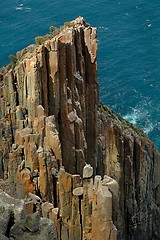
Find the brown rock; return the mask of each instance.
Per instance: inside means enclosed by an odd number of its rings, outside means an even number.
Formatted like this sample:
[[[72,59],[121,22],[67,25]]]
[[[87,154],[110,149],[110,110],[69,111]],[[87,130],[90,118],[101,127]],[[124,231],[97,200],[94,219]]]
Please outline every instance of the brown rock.
[[[0,176],[5,182],[7,191],[13,196],[20,198],[29,192],[40,194],[43,201],[52,202],[55,208],[60,203],[60,214],[62,218],[62,236],[67,239],[71,235],[77,238],[81,228],[81,235],[92,240],[92,214],[93,196],[98,196],[99,200],[104,200],[104,205],[107,209],[105,202],[109,201],[107,186],[113,194],[113,219],[118,231],[120,240],[135,239],[139,240],[144,239],[158,238],[160,234],[158,229],[160,216],[159,196],[160,188],[160,155],[142,131],[122,119],[103,104],[99,104],[99,99],[97,79],[97,42],[96,29],[87,24],[83,18],[80,17],[68,24],[55,36],[41,45],[27,48],[27,52],[22,61],[17,61],[16,66],[8,71],[6,68],[0,71]],[[116,232],[110,218],[109,222],[102,222],[97,219],[97,224],[104,230],[101,234],[101,238],[110,233],[111,238],[116,237]],[[82,187],[81,181],[71,176],[79,173],[82,178],[84,164],[90,164],[93,168],[88,168],[84,175],[83,184],[83,196],[73,196],[73,190],[78,187]],[[93,191],[92,175],[96,176],[96,174],[105,175],[115,180],[101,184],[101,180],[96,177]],[[79,207],[81,211],[80,225],[73,223],[73,211]],[[59,183],[57,183],[59,169],[63,164],[67,173],[61,169],[59,176]],[[119,185],[119,201],[117,199]],[[101,214],[104,218],[108,216]],[[103,189],[105,193],[101,194]]]

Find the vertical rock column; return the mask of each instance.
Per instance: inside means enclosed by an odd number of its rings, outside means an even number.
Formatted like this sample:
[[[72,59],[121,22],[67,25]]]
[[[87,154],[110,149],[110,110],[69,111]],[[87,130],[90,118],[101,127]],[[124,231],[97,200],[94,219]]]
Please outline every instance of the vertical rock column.
[[[83,188],[81,187],[79,187],[74,190],[73,189],[72,206],[72,213],[70,229],[69,234],[69,240],[81,240],[82,238],[82,233],[81,216],[81,208],[80,210],[81,204],[81,197],[83,193]]]
[[[94,174],[95,175],[96,174],[97,164],[97,160],[96,156],[97,150],[97,140],[96,142],[97,136],[97,106],[99,101],[98,94],[97,73],[97,64],[96,60],[97,54],[97,36],[96,29],[94,28],[85,28],[84,31],[84,43],[85,45],[83,47],[84,51],[85,65],[85,71],[86,77],[85,82],[85,86],[86,108],[86,129],[87,151],[87,163],[90,163],[93,168]]]
[[[115,180],[112,179],[107,176],[104,177],[103,182],[100,176],[96,176],[93,183],[93,168],[89,164],[84,166],[83,173],[83,183],[81,180],[80,175],[72,175],[66,172],[62,166],[60,169],[59,174],[59,178],[58,187],[59,209],[54,207],[52,204],[48,203],[43,204],[42,208],[42,212],[43,216],[49,217],[54,221],[57,228],[58,238],[60,240],[117,240],[117,230],[113,223],[112,216],[112,210],[114,202],[112,197],[118,195],[118,185]]]
[[[86,165],[83,170],[83,192],[82,209],[82,217],[83,235],[83,239],[89,240],[90,239],[91,239],[92,221],[92,200],[93,182],[93,169],[90,165]]]
[[[69,240],[69,226],[71,218],[72,212],[72,175],[68,173],[61,167],[60,169],[59,176],[59,200],[60,210],[60,214],[62,218],[61,239],[64,240]]]
[[[112,216],[112,195],[107,186],[102,185],[101,177],[100,176],[96,176],[95,178],[93,192],[92,214],[92,239],[97,240],[105,240],[103,239],[110,240],[116,240],[117,238],[117,231],[113,223]]]

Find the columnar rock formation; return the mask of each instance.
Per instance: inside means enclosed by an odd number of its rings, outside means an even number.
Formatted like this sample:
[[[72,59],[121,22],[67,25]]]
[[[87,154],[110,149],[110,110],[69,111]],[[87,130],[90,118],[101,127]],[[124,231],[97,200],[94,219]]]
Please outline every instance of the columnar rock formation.
[[[66,198],[66,204],[72,204],[72,211],[69,209],[61,213],[64,222],[63,233],[71,231],[77,236],[78,230],[84,238],[89,239],[88,233],[94,232],[94,228],[90,231],[92,225],[100,224],[105,231],[109,223],[94,221],[91,216],[97,216],[97,221],[100,213],[97,209],[96,202],[97,193],[99,201],[103,200],[102,191],[107,185],[113,196],[113,219],[118,231],[118,238],[126,240],[159,239],[160,234],[158,226],[160,219],[160,156],[154,146],[140,130],[123,120],[106,107],[99,103],[97,77],[96,79],[97,69],[97,42],[96,29],[88,25],[83,18],[79,18],[67,24],[49,40],[38,46],[28,48],[17,55],[17,63],[8,70],[4,67],[0,74],[0,169],[1,187],[14,197],[23,198],[29,193],[37,194],[42,200],[50,202],[56,209],[60,204],[63,210],[63,194],[69,196],[71,175],[83,174],[83,168],[87,162],[93,167],[93,175],[109,176],[117,181],[106,178],[100,191],[98,189],[100,182],[99,178],[95,177],[92,202],[88,195],[88,181],[93,182],[90,178],[83,181],[83,194],[84,208],[90,215],[83,215],[79,220],[78,209],[78,195],[71,196]],[[66,189],[60,188],[58,198],[57,189],[58,173],[62,164],[65,168],[64,176],[61,169],[59,177],[63,183],[63,178],[68,174]],[[81,230],[83,223],[86,223],[84,227],[84,237]],[[72,213],[76,216],[74,224]],[[72,226],[69,231],[67,223]],[[117,180],[120,190],[118,194]],[[99,232],[99,236],[103,236],[103,233]],[[82,191],[81,186],[77,191]],[[95,231],[94,236],[97,236]]]
[[[119,205],[115,212],[115,223],[119,231],[119,239],[132,239],[130,240],[139,239],[160,239],[160,232],[158,227],[158,223],[160,220],[160,204],[159,206],[160,198],[159,192],[160,186],[160,155],[153,144],[142,131],[133,125],[128,123],[110,110],[110,109],[103,105],[99,106],[99,133],[100,131],[99,139],[99,156],[101,156],[101,163],[107,174],[113,178],[118,182],[120,188]]]
[[[0,239],[31,239],[35,239],[35,237],[40,240],[46,239],[57,240],[102,240],[117,240],[117,230],[112,221],[112,195],[108,188],[112,188],[117,191],[115,187],[115,181],[107,176],[106,175],[102,181],[101,176],[95,176],[93,183],[93,169],[90,165],[86,165],[83,170],[83,179],[81,179],[80,175],[72,175],[66,172],[63,167],[61,167],[58,175],[57,190],[57,201],[60,205],[58,207],[54,207],[54,203],[44,202],[36,195],[29,192],[26,196],[24,200],[19,200],[11,197],[0,189]]]
[[[117,230],[114,225],[112,219],[112,195],[105,181],[105,176],[103,181],[101,180],[101,176],[95,176],[94,183],[93,182],[93,169],[90,165],[86,165],[83,170],[83,179],[82,181],[80,175],[72,175],[66,172],[65,172],[64,168],[61,168],[59,174],[59,187],[58,189],[59,205],[60,213],[58,208],[54,208],[48,203],[42,204],[42,212],[43,216],[54,220],[56,227],[57,225],[58,239],[61,240],[82,240],[80,239],[89,240],[105,240],[117,240]]]

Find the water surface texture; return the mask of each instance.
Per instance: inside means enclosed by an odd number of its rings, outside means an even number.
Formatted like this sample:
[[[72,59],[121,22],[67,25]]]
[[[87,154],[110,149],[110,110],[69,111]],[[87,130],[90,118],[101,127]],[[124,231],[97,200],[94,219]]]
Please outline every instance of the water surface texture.
[[[100,85],[100,96],[102,101],[127,120],[142,128],[156,145],[160,150],[160,99],[159,95],[160,91],[160,4],[158,0],[151,1],[147,0],[128,0],[124,1],[110,0],[105,1],[101,0],[97,1],[96,0],[84,2],[79,0],[70,0],[66,1],[62,0],[57,1],[49,0],[7,0],[0,3],[0,66],[9,62],[8,55],[13,54],[30,44],[34,43],[35,36],[45,34],[49,32],[49,26],[53,25],[57,27],[61,26],[65,22],[73,19],[79,16],[83,16],[91,25],[97,27],[99,48],[98,59],[98,77]]]

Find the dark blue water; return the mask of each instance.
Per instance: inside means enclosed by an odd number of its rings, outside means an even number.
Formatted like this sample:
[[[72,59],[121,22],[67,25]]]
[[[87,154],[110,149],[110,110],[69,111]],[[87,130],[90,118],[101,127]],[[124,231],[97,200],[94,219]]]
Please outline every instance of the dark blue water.
[[[140,127],[146,132],[160,150],[160,51],[160,4],[159,0],[150,1],[148,0],[129,0],[123,1],[111,0],[105,1],[101,0],[97,1],[96,0],[84,2],[79,0],[58,1],[48,0],[8,0],[1,1],[0,8],[0,66],[8,62],[8,55],[11,53],[15,54],[17,51],[34,42],[34,36],[47,34],[50,24],[59,27],[66,21],[72,20],[78,16],[83,16],[92,25],[97,27],[99,43],[98,66],[98,75],[100,86],[100,92],[101,100],[126,119]]]

